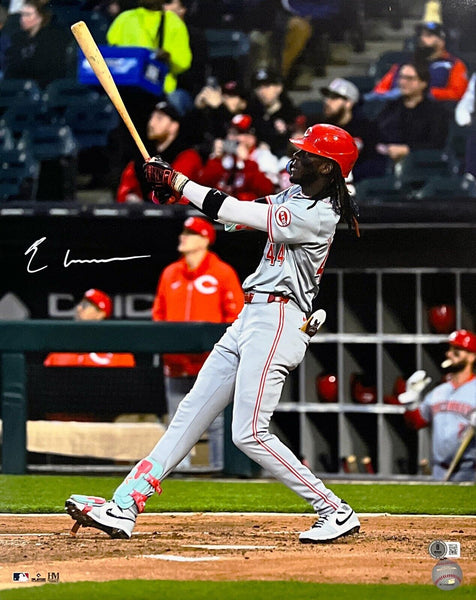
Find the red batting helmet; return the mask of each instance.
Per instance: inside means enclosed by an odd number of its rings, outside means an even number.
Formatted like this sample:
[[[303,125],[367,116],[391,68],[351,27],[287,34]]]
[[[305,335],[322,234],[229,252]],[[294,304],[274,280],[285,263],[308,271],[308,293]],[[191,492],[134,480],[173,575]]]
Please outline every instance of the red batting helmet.
[[[351,396],[354,401],[361,404],[369,404],[376,403],[377,399],[377,393],[376,386],[366,381],[367,378],[364,375],[353,373],[350,378],[351,392]]]
[[[351,171],[355,162],[358,157],[358,148],[352,136],[342,128],[333,125],[325,124],[317,124],[307,128],[303,136],[299,138],[292,138],[289,140],[294,146],[307,152],[328,158],[338,163],[343,176],[347,177]]]
[[[451,333],[448,339],[449,344],[456,347],[461,348],[470,352],[476,353],[476,334],[464,329],[460,329]]]
[[[214,228],[212,224],[208,221],[202,218],[198,217],[190,217],[185,220],[183,227],[184,228],[204,237],[208,238],[210,246],[214,243],[216,238],[216,233]]]
[[[443,304],[441,305],[434,306],[428,309],[428,320],[431,328],[437,333],[445,333],[447,334],[454,330],[456,322],[456,314],[455,307],[451,305]]]
[[[319,400],[323,402],[337,402],[338,396],[338,388],[337,377],[332,374],[327,374],[325,375],[321,375],[316,378],[316,389]]]
[[[112,301],[110,297],[104,292],[100,290],[96,289],[90,289],[85,292],[83,297],[93,304],[106,313],[106,318],[110,317],[112,313]]]

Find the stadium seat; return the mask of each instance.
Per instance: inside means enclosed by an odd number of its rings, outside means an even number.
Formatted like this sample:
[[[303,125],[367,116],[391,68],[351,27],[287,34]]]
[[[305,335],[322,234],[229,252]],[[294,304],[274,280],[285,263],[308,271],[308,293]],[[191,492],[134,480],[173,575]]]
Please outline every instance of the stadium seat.
[[[81,101],[71,102],[64,113],[65,121],[71,128],[81,150],[93,147],[104,147],[107,145],[109,133],[118,125],[119,118],[116,110],[108,98],[98,97],[97,99],[87,104]]]
[[[102,13],[100,11],[94,10],[87,15],[84,19],[95,41],[99,45],[107,45],[107,40],[106,35],[112,21],[109,19]]]
[[[402,50],[402,51],[389,51],[382,52],[375,62],[371,64],[368,70],[368,75],[377,81],[381,79],[393,64],[400,64],[405,61],[410,59],[413,53]]]
[[[7,151],[0,151],[0,185],[2,188],[2,199],[16,199],[35,200],[39,175],[39,164],[30,153],[17,150],[11,150]]]
[[[446,147],[448,151],[453,153],[459,162],[464,163],[466,152],[467,139],[472,132],[472,128],[467,126],[466,127],[458,126],[453,118],[450,122],[450,124]]]
[[[15,105],[18,100],[28,99],[32,102],[38,102],[41,98],[41,91],[37,83],[30,79],[4,79],[0,81],[0,113]]]
[[[405,200],[410,190],[392,175],[365,179],[355,184],[357,202],[365,202],[370,203],[375,202],[396,201]]]
[[[28,131],[32,152],[36,159],[41,161],[66,157],[71,157],[76,155],[78,148],[77,142],[70,127],[62,124],[46,124],[30,128]]]
[[[92,89],[85,85],[80,83],[76,79],[69,78],[52,81],[46,88],[42,97],[43,101],[47,106],[49,110],[58,114],[63,115],[67,107],[71,104],[81,100],[86,107],[90,102],[94,102],[101,97],[98,91]]]
[[[408,185],[415,189],[422,187],[427,181],[436,176],[453,176],[459,173],[460,165],[453,153],[443,150],[413,150],[404,159],[395,165],[394,172],[396,178],[400,181],[402,185]]]
[[[0,119],[0,126],[7,126],[11,131],[16,139],[22,135],[24,131],[35,127],[40,124],[49,123],[54,122],[54,117],[40,100],[34,101],[26,98],[16,100],[14,105],[7,109]]]
[[[352,82],[358,88],[361,95],[365,94],[371,91],[375,84],[375,77],[368,75],[357,75],[355,76],[346,76],[345,79]]]
[[[412,197],[416,199],[423,199],[430,198],[441,199],[462,198],[476,198],[476,179],[469,173],[464,175],[458,175],[447,177],[443,177],[439,176],[431,178],[423,187],[413,193]]]
[[[13,134],[9,128],[5,125],[0,126],[0,149],[8,151],[9,150],[13,150],[15,147],[15,142]]]
[[[299,106],[300,111],[307,117],[314,117],[322,115],[323,105],[323,101],[319,100],[308,100],[302,102]]]
[[[208,57],[208,61],[212,72],[218,79],[223,81],[230,80],[243,80],[246,74],[246,70],[250,48],[250,40],[248,34],[242,31],[230,29],[216,29],[210,28],[205,30],[205,35],[207,43]]]

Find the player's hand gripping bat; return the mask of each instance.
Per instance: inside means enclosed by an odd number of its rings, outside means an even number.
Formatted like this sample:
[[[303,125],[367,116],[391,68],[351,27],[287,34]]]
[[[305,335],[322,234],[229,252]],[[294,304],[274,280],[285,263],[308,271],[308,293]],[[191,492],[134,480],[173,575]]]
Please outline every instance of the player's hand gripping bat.
[[[125,106],[111,73],[102,55],[85,22],[80,21],[73,24],[71,27],[72,32],[96,76],[127,127],[141,154],[145,161],[149,160],[149,154],[136,129]]]

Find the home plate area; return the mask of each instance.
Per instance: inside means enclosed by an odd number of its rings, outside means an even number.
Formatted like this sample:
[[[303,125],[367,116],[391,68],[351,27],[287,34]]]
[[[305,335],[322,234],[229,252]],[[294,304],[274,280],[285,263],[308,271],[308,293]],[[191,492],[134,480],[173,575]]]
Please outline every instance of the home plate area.
[[[131,540],[112,540],[99,530],[81,527],[75,537],[70,535],[72,520],[68,515],[0,515],[0,590],[26,584],[13,582],[12,573],[29,573],[39,580],[51,573],[57,573],[61,582],[100,581],[123,579],[226,580],[292,580],[327,583],[400,583],[433,585],[431,575],[435,560],[428,553],[429,542],[440,539],[455,539],[461,542],[461,557],[457,560],[463,571],[463,584],[476,583],[476,523],[475,517],[438,517],[359,515],[362,530],[358,535],[346,537],[329,544],[317,545],[303,545],[298,542],[298,534],[312,525],[315,520],[313,515],[193,513],[167,514],[145,514],[139,518]]]

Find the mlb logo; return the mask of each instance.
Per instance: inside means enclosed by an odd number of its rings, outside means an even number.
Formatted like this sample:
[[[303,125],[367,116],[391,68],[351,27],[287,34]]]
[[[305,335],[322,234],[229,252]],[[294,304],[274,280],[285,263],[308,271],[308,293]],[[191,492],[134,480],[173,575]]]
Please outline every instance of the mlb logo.
[[[14,582],[29,582],[29,573],[27,572],[14,572],[12,578]]]

